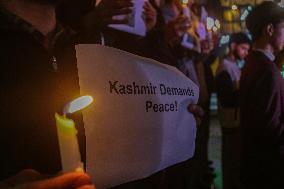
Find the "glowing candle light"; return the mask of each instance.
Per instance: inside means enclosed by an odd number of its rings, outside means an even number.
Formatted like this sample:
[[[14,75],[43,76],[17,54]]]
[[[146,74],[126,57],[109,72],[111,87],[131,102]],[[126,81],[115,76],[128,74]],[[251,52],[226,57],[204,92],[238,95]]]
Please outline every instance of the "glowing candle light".
[[[93,98],[90,96],[84,96],[80,97],[67,104],[64,108],[64,112],[62,113],[66,114],[70,114],[78,111],[83,109],[89,105],[93,102]]]
[[[64,109],[64,115],[62,116],[56,113],[55,116],[56,124],[57,128],[60,151],[62,167],[63,172],[82,171],[84,171],[83,164],[81,160],[81,156],[80,154],[77,136],[77,131],[75,127],[75,124],[73,120],[66,117],[66,114],[74,113],[75,112],[83,109],[89,105],[93,102],[93,98],[90,96],[82,96],[67,104]]]

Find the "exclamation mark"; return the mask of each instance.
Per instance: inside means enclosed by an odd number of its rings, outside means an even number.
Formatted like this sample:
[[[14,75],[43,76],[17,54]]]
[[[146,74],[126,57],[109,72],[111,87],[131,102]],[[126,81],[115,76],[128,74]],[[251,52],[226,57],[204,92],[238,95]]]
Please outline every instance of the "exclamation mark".
[[[178,106],[177,101],[175,101],[175,111],[178,111],[177,106],[177,104]]]

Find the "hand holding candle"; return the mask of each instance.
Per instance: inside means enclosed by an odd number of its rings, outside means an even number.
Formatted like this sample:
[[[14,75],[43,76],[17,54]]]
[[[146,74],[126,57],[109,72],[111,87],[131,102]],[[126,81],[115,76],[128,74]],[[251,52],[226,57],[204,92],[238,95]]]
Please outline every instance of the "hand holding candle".
[[[93,98],[90,96],[82,96],[67,104],[64,109],[64,115],[62,116],[56,113],[55,116],[58,135],[59,144],[60,148],[61,160],[63,172],[84,171],[83,167],[83,163],[81,161],[81,157],[79,149],[77,135],[77,131],[75,127],[75,124],[73,120],[66,117],[66,114],[74,113],[75,112],[83,109],[89,105],[93,102]]]
[[[52,176],[42,175],[34,170],[24,170],[12,177],[0,182],[0,189],[59,189],[57,188],[64,189],[95,189],[95,187],[92,183],[90,177],[85,173],[69,173],[58,176]]]

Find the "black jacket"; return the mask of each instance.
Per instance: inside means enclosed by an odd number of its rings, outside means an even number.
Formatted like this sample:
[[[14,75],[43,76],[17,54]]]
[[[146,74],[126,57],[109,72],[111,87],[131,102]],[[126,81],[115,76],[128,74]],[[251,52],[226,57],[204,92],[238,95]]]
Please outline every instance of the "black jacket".
[[[0,114],[1,118],[0,129],[0,147],[1,151],[0,160],[0,180],[4,179],[11,176],[24,169],[31,168],[45,174],[53,174],[61,171],[61,162],[59,152],[59,146],[57,138],[57,133],[54,116],[55,112],[62,113],[62,109],[65,103],[79,95],[79,88],[74,45],[63,31],[57,40],[52,52],[48,52],[43,46],[39,38],[34,33],[40,34],[37,32],[32,33],[24,29],[23,25],[29,25],[23,21],[17,24],[9,17],[1,14],[0,19],[0,67]],[[79,129],[80,143],[84,155],[84,140],[80,114],[74,119],[78,120],[77,125]],[[57,60],[57,64],[54,68],[53,59],[53,55]]]
[[[284,186],[283,180],[284,176],[283,169],[284,171],[284,81],[277,66],[265,56],[262,52],[256,51],[252,51],[248,57],[242,73],[240,87],[240,110],[242,142],[242,159],[241,163],[242,168],[241,173],[242,180],[246,187],[247,188],[283,188]]]

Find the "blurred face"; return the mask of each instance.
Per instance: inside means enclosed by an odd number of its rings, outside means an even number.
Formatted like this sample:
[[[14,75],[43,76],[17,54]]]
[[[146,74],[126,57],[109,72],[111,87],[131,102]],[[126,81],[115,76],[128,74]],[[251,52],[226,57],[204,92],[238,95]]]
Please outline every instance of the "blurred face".
[[[234,54],[237,59],[239,59],[243,60],[248,54],[250,47],[250,45],[246,43],[241,43],[243,44],[237,44],[235,47]]]
[[[271,44],[274,50],[275,54],[277,54],[283,49],[284,45],[284,21],[282,22],[281,22],[276,26],[274,27],[274,31],[271,37]]]

